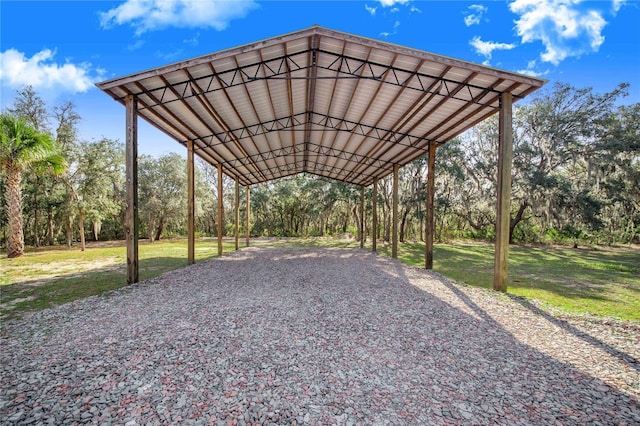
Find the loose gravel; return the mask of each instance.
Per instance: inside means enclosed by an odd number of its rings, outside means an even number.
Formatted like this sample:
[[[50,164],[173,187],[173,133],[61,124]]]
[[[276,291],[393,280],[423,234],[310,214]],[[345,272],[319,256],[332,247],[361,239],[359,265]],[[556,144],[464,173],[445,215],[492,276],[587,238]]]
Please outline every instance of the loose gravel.
[[[394,425],[399,424],[592,424],[640,424],[640,334],[637,324],[616,321],[592,323],[586,319],[573,320],[553,316],[522,299],[453,283],[438,275],[357,249],[248,248],[211,261],[200,263],[127,288],[28,315],[2,324],[0,420],[4,424],[94,424],[107,425],[202,424],[225,425],[284,424]]]

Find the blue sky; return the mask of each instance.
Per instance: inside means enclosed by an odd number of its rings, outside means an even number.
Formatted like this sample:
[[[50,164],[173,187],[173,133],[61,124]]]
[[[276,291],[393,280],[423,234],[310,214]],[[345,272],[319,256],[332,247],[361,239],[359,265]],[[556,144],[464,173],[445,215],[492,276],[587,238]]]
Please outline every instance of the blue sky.
[[[115,2],[91,1],[1,1],[0,6],[0,108],[5,109],[13,104],[16,89],[31,84],[51,106],[70,99],[83,119],[79,126],[81,140],[108,138],[124,140],[124,108],[94,86],[96,82],[122,76],[266,38],[318,25],[490,66],[538,76],[553,82],[567,82],[578,88],[591,87],[598,92],[610,91],[623,82],[631,83],[630,94],[622,103],[640,103],[640,0],[577,1],[573,0],[439,1],[383,0],[351,1],[289,1],[131,0]],[[182,147],[141,120],[139,134],[140,153],[156,155],[171,152],[185,153]]]

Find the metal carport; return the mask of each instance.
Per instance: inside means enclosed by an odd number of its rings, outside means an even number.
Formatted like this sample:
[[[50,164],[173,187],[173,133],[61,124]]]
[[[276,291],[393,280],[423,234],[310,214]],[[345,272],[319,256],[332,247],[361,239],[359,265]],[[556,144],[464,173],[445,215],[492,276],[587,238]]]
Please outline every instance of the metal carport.
[[[378,180],[390,174],[394,177],[392,254],[397,255],[397,177],[399,167],[428,154],[425,267],[432,268],[433,234],[433,192],[435,149],[496,112],[500,114],[496,251],[494,289],[506,290],[512,132],[511,104],[542,86],[544,80],[315,26],[307,29],[100,83],[96,85],[126,107],[127,125],[127,257],[129,282],[137,282],[137,116],[141,117],[188,148],[189,180],[189,262],[193,263],[193,157],[197,155],[236,180],[236,207],[239,184],[250,185],[304,172],[376,189]]]

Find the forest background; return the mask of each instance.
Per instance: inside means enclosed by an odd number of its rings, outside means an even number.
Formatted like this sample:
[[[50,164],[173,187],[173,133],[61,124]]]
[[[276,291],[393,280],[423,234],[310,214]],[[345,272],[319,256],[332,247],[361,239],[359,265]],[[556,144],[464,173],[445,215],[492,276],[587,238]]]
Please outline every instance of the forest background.
[[[640,244],[640,103],[624,104],[629,85],[622,83],[608,93],[596,93],[590,88],[576,88],[563,82],[540,90],[526,105],[516,105],[514,112],[514,143],[510,237],[511,243],[529,243],[609,245]],[[28,246],[84,245],[87,240],[113,240],[124,239],[125,184],[124,142],[110,139],[80,140],[77,133],[80,117],[71,101],[49,106],[30,85],[18,90],[14,104],[3,113],[22,119],[36,130],[51,135],[68,166],[63,174],[56,175],[44,168],[32,168],[23,174],[22,184],[24,240]],[[441,147],[436,151],[435,241],[472,240],[494,240],[498,128],[496,115]],[[251,236],[359,236],[360,187],[303,174],[251,187]],[[173,153],[156,157],[142,155],[139,160],[140,235],[151,240],[187,235],[187,166],[185,157]],[[196,236],[214,236],[221,225],[226,235],[233,235],[234,180],[223,178],[224,222],[217,224],[217,170],[203,161],[196,161]],[[400,169],[399,190],[399,238],[401,242],[424,241],[426,162],[425,156]],[[391,175],[378,183],[379,227],[371,230],[371,188],[366,188],[365,236],[376,232],[382,241],[391,238]],[[0,246],[6,247],[9,234],[5,172],[0,179]],[[240,198],[241,213],[246,210],[245,199]]]

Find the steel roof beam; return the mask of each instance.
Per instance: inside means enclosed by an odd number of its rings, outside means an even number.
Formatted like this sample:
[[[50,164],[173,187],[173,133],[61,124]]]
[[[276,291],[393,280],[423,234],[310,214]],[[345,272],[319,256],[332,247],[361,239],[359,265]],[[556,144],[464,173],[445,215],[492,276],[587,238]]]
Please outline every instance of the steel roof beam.
[[[355,86],[352,91],[349,99],[346,105],[351,105],[352,101],[356,97],[356,93],[359,87],[362,80],[358,79],[356,82]],[[351,140],[354,134],[354,131],[348,131],[350,135],[344,145],[347,146]],[[335,145],[339,133],[336,133],[331,143],[330,147],[333,148]],[[369,49],[367,53],[367,59],[371,56],[372,49]],[[365,114],[362,114],[360,118],[356,123],[360,123],[362,120]],[[359,77],[359,74],[355,74],[359,71],[355,69],[354,74],[357,77]],[[365,109],[365,113],[369,108],[372,102],[370,102],[368,107]],[[337,79],[334,84],[336,87],[339,81]],[[333,167],[336,167],[337,161],[333,163]],[[324,163],[328,165],[328,160]],[[336,69],[336,75],[339,73]],[[379,92],[380,87],[379,85],[378,90]]]
[[[273,117],[277,117],[276,109],[271,91],[271,85],[265,80],[264,85],[269,101],[269,105],[271,109],[271,114]],[[279,148],[284,148],[284,146],[281,135],[281,132],[276,132],[276,136],[278,140],[279,144]],[[251,103],[257,116],[259,119],[259,115],[252,101]],[[262,51],[258,51],[261,60],[264,60]],[[267,139],[267,145],[271,146],[269,139],[266,135],[264,139]],[[249,96],[248,91],[247,94]]]
[[[412,113],[407,116],[400,117],[392,127],[380,140],[383,141],[389,140],[393,135],[393,129],[398,130],[403,128],[421,112],[431,101],[435,96],[434,87],[439,84],[439,80],[435,80],[426,92],[425,90],[420,97],[414,101],[410,108],[407,109],[407,112],[412,111]],[[379,152],[387,146],[381,143],[375,146],[365,155],[370,156],[378,155]],[[361,166],[356,166],[352,172],[352,174],[356,174],[361,168]],[[443,76],[451,69],[448,67],[440,74]],[[413,148],[415,144],[414,144],[409,141],[409,146]],[[428,141],[425,142],[428,146]],[[439,87],[436,92],[440,90]]]
[[[308,75],[309,79],[307,83],[306,106],[307,118],[307,122],[305,125],[305,134],[304,138],[305,148],[303,155],[303,162],[304,166],[303,169],[306,169],[307,157],[307,151],[306,146],[309,142],[310,136],[311,116],[315,110],[315,105],[316,83],[315,77],[317,76],[317,55],[319,39],[319,35],[313,35],[310,40],[309,64]]]

